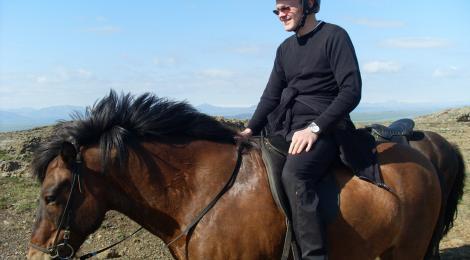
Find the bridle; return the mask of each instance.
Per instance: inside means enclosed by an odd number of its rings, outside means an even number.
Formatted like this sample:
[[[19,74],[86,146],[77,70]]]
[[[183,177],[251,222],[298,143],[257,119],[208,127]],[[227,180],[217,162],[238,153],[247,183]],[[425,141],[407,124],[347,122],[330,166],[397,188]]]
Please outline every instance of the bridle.
[[[70,192],[64,209],[59,220],[56,233],[53,244],[47,248],[31,243],[30,242],[30,246],[44,253],[49,254],[52,258],[61,259],[71,259],[75,253],[74,248],[69,244],[70,234],[70,225],[73,211],[72,210],[72,203],[75,189],[78,189],[81,194],[80,175],[80,171],[82,167],[82,160],[80,152],[77,152],[75,161],[72,166],[72,180]],[[64,230],[63,240],[60,244],[58,240],[60,232],[62,229]]]
[[[81,194],[82,192],[80,179],[82,166],[82,157],[80,152],[77,152],[76,158],[72,166],[72,180],[71,189],[64,209],[60,218],[53,244],[47,248],[31,243],[30,244],[31,247],[44,253],[50,255],[52,259],[70,260],[75,254],[75,249],[69,244],[70,234],[70,225],[72,217],[72,203],[75,189],[78,189]],[[90,258],[123,242],[143,229],[141,226],[140,228],[117,242],[99,250],[77,257],[81,260]],[[63,241],[60,244],[58,238],[62,229],[64,229]]]
[[[50,255],[52,259],[70,260],[75,254],[74,248],[69,244],[70,234],[70,225],[73,211],[71,206],[75,189],[78,189],[81,194],[80,174],[82,167],[82,157],[79,149],[77,149],[76,159],[72,166],[72,182],[70,192],[64,209],[60,218],[53,244],[47,248],[31,243],[30,244],[31,247],[44,253]],[[239,145],[237,152],[237,160],[233,171],[229,179],[224,186],[212,200],[190,223],[182,232],[166,245],[168,247],[182,237],[188,235],[191,230],[196,226],[203,217],[232,186],[234,183],[237,175],[241,166],[242,158],[243,145]],[[139,229],[115,243],[102,249],[83,255],[79,257],[80,260],[90,258],[123,242],[143,229],[141,226]],[[64,231],[63,240],[60,244],[58,240],[61,229],[65,226]]]

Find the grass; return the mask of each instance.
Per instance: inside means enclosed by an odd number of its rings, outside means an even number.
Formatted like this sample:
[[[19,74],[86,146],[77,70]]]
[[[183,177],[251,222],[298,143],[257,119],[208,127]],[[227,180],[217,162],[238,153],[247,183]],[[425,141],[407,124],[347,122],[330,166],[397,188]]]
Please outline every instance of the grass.
[[[36,202],[39,195],[40,188],[38,183],[35,180],[28,178],[10,177],[8,178],[0,178],[0,190],[2,191],[0,194],[0,209],[11,209],[19,213],[27,212],[34,210],[37,206]]]
[[[8,152],[4,150],[1,150],[0,148],[0,161],[6,161],[14,159],[14,157]]]

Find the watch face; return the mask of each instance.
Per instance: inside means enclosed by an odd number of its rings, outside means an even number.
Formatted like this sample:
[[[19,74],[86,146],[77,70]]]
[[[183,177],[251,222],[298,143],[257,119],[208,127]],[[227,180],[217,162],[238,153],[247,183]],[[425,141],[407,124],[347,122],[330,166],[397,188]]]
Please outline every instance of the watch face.
[[[319,128],[316,124],[311,124],[309,127],[310,130],[314,133],[318,133],[320,129]]]

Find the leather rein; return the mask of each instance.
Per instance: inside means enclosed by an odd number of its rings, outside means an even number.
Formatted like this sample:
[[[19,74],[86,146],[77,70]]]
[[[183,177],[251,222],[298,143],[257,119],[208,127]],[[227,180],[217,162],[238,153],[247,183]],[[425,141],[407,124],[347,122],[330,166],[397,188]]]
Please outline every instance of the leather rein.
[[[79,192],[82,193],[80,181],[80,171],[82,167],[82,160],[81,153],[77,152],[76,159],[72,167],[72,175],[73,177],[70,192],[64,209],[60,218],[53,244],[47,248],[31,243],[30,244],[31,247],[51,256],[51,258],[56,259],[67,260],[72,259],[75,254],[74,248],[69,244],[70,234],[70,224],[73,212],[71,208],[72,201],[75,189],[78,188]],[[229,179],[224,186],[206,207],[202,210],[199,213],[181,233],[168,243],[165,246],[168,247],[182,237],[187,235],[197,224],[203,217],[232,186],[234,183],[239,171],[241,165],[243,146],[239,145],[237,152],[237,161],[233,171]],[[137,233],[143,229],[142,226],[131,234],[125,237],[119,241],[104,248],[78,257],[81,260],[90,258],[119,244]],[[63,241],[59,244],[59,234],[62,229],[64,230]]]

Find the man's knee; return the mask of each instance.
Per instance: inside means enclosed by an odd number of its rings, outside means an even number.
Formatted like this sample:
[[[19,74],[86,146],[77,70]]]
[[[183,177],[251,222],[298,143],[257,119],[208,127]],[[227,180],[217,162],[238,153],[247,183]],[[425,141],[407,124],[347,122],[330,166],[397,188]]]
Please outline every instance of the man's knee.
[[[281,179],[284,186],[285,187],[289,187],[295,185],[295,184],[297,181],[296,171],[286,163],[284,166],[282,173]]]

